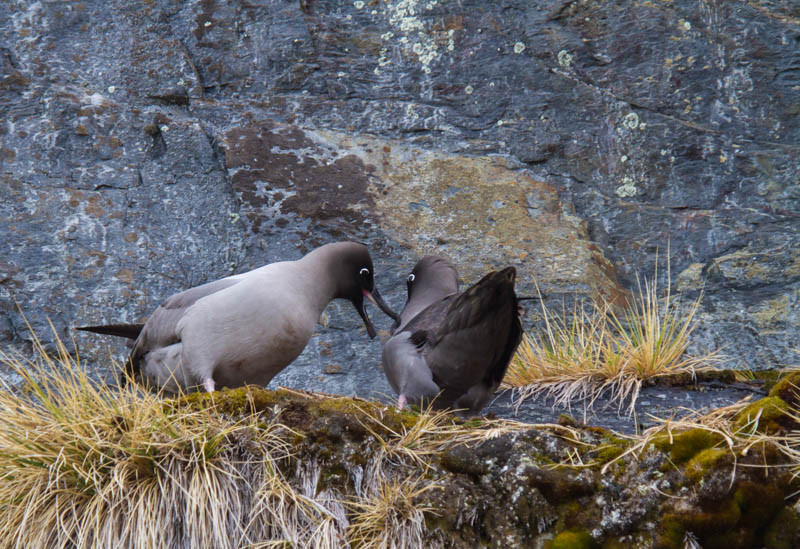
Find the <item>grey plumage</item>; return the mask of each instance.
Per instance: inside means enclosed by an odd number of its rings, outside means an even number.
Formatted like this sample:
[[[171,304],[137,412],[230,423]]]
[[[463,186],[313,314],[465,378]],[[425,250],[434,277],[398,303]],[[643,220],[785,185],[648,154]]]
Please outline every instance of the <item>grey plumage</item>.
[[[273,263],[248,272],[228,277],[181,292],[166,299],[143,325],[90,326],[79,329],[128,337],[137,333],[128,364],[133,375],[143,377],[152,384],[169,392],[203,387],[210,391],[219,386],[235,387],[250,383],[264,385],[300,354],[311,336],[322,311],[332,299],[341,298],[351,301],[364,322],[370,337],[375,337],[375,330],[364,308],[364,297],[373,302],[392,318],[398,318],[383,301],[375,285],[372,260],[366,247],[353,241],[325,245],[314,250],[299,260]]]
[[[422,405],[433,402],[434,407],[464,409],[468,415],[476,414],[484,407],[500,383],[522,336],[516,295],[514,291],[515,269],[511,267],[491,272],[462,293],[458,293],[457,273],[454,265],[442,257],[426,256],[416,264],[408,280],[408,301],[393,329],[392,336],[384,346],[382,356],[383,366],[390,383],[399,396],[398,403],[402,408],[407,402]]]

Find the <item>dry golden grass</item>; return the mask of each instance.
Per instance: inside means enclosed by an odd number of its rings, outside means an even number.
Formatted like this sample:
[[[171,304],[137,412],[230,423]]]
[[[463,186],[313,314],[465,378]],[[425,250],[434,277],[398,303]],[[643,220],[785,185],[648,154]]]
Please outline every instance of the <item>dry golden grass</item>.
[[[405,416],[401,426],[383,418],[380,406],[364,401],[352,401],[364,426],[375,435],[364,466],[346,470],[349,481],[334,486],[319,480],[324,469],[314,457],[299,461],[292,453],[301,434],[257,412],[253,402],[234,418],[224,413],[212,402],[199,408],[137,388],[135,382],[119,387],[90,379],[79,362],[59,340],[56,356],[49,356],[37,341],[35,359],[0,352],[0,364],[23,379],[19,388],[6,384],[0,392],[0,538],[7,547],[271,547],[400,547],[421,545],[425,513],[436,512],[420,502],[421,495],[436,487],[421,480],[436,454],[452,444],[474,443],[532,426],[501,420],[463,424],[448,413],[429,410]]]
[[[505,420],[460,420],[448,413],[429,409],[417,414],[390,414],[377,404],[348,398],[347,408],[372,436],[362,449],[365,458],[363,466],[344,465],[347,480],[335,483],[322,479],[326,467],[313,456],[293,456],[300,434],[275,420],[279,413],[256,413],[253,402],[234,417],[224,414],[213,404],[216,394],[199,408],[138,389],[134,383],[120,388],[91,380],[59,341],[57,356],[49,357],[39,345],[36,360],[0,353],[0,363],[23,378],[22,386],[0,391],[0,537],[8,547],[321,547],[415,547],[431,541],[425,530],[425,517],[438,512],[425,503],[441,485],[426,479],[434,461],[452,445],[471,445],[511,433],[546,428],[571,442],[572,450],[562,465],[583,466],[581,431],[560,425],[531,425]],[[730,433],[732,410],[722,410],[711,415],[666,424],[635,439],[623,456],[646,449],[648,437],[698,425],[726,433],[725,444],[738,451],[760,439],[752,424]],[[800,438],[784,451],[800,455]],[[330,409],[339,409],[336,399],[326,399]],[[302,394],[320,403],[323,397]]]
[[[277,464],[289,458],[288,429],[281,424],[265,424],[254,414],[232,420],[210,410],[199,411],[173,405],[158,395],[140,391],[131,383],[121,390],[90,379],[59,341],[57,358],[49,357],[38,344],[37,361],[1,353],[0,362],[23,378],[23,389],[5,387],[0,396],[0,538],[10,547],[238,547],[262,540],[286,540],[305,530],[302,526],[316,525],[324,512],[288,486]],[[278,498],[282,504],[264,509],[263,500]],[[182,517],[177,528],[175,516]]]
[[[431,507],[420,505],[417,500],[422,494],[437,487],[425,482],[421,477],[399,478],[383,469],[384,459],[379,459],[374,461],[359,498],[353,498],[346,503],[353,514],[353,519],[347,531],[347,538],[353,547],[364,548],[400,549],[425,546],[424,539],[424,512],[435,512]]]
[[[547,310],[543,304],[544,331],[531,336],[525,335],[503,381],[504,386],[514,390],[517,408],[528,398],[542,396],[554,397],[554,405],[567,406],[576,401],[586,402],[589,408],[601,394],[607,393],[621,406],[627,401],[629,413],[633,408],[643,383],[656,378],[678,374],[694,374],[700,369],[709,368],[721,359],[715,352],[695,358],[686,354],[690,336],[696,325],[695,318],[702,296],[685,306],[671,294],[667,285],[665,298],[659,299],[656,284],[645,281],[631,299],[628,307],[620,314],[606,302],[594,302],[589,312],[575,305],[569,315],[565,310],[560,316]]]

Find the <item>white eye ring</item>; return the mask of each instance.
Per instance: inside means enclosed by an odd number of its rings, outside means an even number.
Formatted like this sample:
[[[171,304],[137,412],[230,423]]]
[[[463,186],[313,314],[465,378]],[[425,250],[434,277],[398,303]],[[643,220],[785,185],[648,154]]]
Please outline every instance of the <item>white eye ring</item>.
[[[359,272],[360,276],[369,275],[370,270],[366,268],[362,268]]]
[[[409,282],[413,282],[415,280],[415,276],[412,272],[407,278],[408,283]]]

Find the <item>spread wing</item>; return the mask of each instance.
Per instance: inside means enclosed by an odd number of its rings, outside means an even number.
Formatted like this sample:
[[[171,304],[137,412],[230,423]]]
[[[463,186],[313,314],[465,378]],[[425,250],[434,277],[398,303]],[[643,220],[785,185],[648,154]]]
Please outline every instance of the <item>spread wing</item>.
[[[492,271],[472,287],[451,299],[440,323],[434,328],[422,326],[411,336],[412,342],[426,347],[426,361],[433,374],[433,380],[444,389],[443,400],[447,400],[448,393],[455,397],[478,383],[496,387],[504,376],[508,365],[522,337],[522,330],[517,308],[518,304],[514,290],[515,271],[512,266],[500,271]]]

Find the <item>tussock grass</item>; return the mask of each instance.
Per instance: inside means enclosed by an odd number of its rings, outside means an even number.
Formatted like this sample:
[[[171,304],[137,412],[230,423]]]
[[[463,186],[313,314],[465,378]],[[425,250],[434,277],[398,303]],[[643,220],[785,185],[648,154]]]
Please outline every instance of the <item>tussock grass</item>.
[[[160,395],[139,391],[133,383],[119,389],[91,380],[59,340],[57,357],[48,357],[37,340],[37,360],[0,353],[0,362],[23,378],[23,388],[6,387],[0,394],[0,538],[10,547],[237,547],[261,540],[288,540],[303,530],[303,523],[316,524],[323,510],[288,486],[279,465],[290,458],[289,429],[277,423],[265,424],[254,414],[231,420],[209,410],[196,411],[163,399]],[[264,504],[278,500],[280,505]]]
[[[437,487],[418,476],[400,478],[384,470],[385,460],[379,459],[374,461],[359,498],[350,498],[347,504],[354,517],[347,531],[347,537],[353,547],[378,547],[388,549],[400,549],[425,546],[424,539],[424,512],[436,512],[432,507],[418,504],[417,499],[426,492]]]
[[[5,547],[173,547],[421,547],[425,515],[436,511],[423,503],[425,493],[438,487],[424,478],[437,453],[454,444],[475,443],[511,432],[531,429],[530,425],[498,420],[463,423],[444,411],[423,410],[419,415],[390,413],[380,405],[357,399],[338,399],[298,393],[315,410],[349,410],[371,435],[360,448],[364,466],[342,463],[345,475],[335,482],[324,479],[331,466],[322,456],[294,456],[305,435],[279,422],[281,403],[260,412],[252,397],[233,414],[223,392],[198,399],[171,398],[142,390],[133,382],[120,386],[91,379],[61,341],[51,357],[36,340],[34,358],[0,352],[0,364],[23,380],[19,387],[5,383],[0,393],[0,537]]]
[[[526,334],[504,378],[504,387],[513,388],[517,408],[528,398],[546,396],[554,398],[554,406],[568,406],[576,400],[584,401],[589,409],[600,395],[607,394],[622,407],[627,400],[629,413],[633,411],[636,400],[643,384],[656,378],[680,374],[694,375],[700,369],[710,368],[721,359],[716,352],[697,357],[686,355],[690,336],[696,325],[695,318],[702,296],[687,305],[671,294],[669,284],[664,298],[659,300],[656,282],[639,283],[626,308],[619,313],[607,302],[593,302],[588,311],[575,304],[570,314],[564,309],[560,315],[549,312],[543,304],[544,331]]]
[[[196,399],[165,399],[161,395],[140,391],[133,383],[118,389],[90,379],[61,343],[52,358],[39,347],[36,360],[0,353],[0,363],[22,377],[23,385],[0,390],[0,537],[6,547],[322,547],[398,547],[445,546],[426,527],[426,520],[440,512],[432,502],[441,502],[444,485],[437,460],[452,445],[480,443],[492,438],[533,429],[546,429],[569,441],[566,461],[549,466],[594,467],[583,460],[584,431],[560,425],[531,425],[505,420],[460,420],[443,411],[425,410],[418,414],[400,413],[361,399],[324,398],[319,395],[240,391],[251,399],[231,412],[234,397],[224,406],[225,391]],[[666,422],[630,440],[630,445],[602,470],[627,455],[644,453],[656,437],[698,428],[720,433],[718,446],[742,454],[758,443],[776,444],[759,431],[760,414],[742,425],[742,404],[705,415]],[[366,435],[328,445],[303,433],[319,433],[317,426],[340,420],[359,421]],[[800,439],[791,434],[780,440],[800,471]],[[308,431],[281,424],[281,417],[292,418],[291,425],[317,425]],[[355,451],[359,459],[342,459]]]

